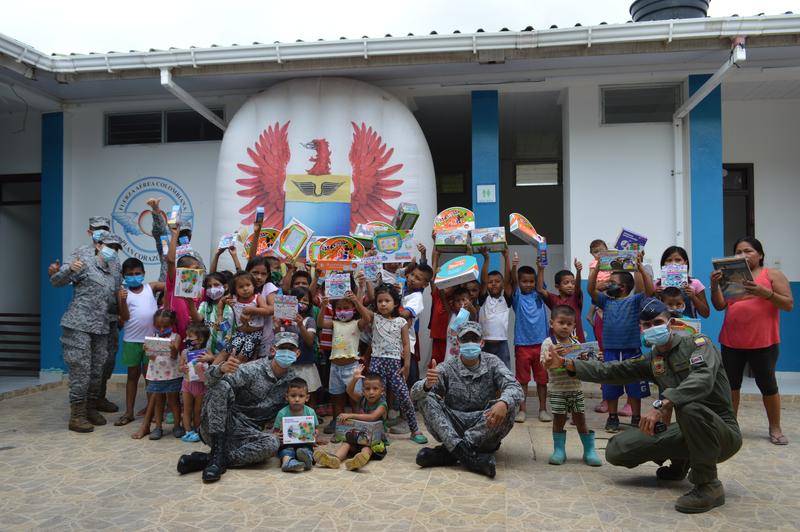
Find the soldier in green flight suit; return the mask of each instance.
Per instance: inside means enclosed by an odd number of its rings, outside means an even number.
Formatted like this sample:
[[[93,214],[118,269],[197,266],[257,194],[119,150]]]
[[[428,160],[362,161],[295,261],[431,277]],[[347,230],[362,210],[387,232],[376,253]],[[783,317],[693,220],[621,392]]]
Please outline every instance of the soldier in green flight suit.
[[[584,381],[613,384],[619,384],[646,379],[656,382],[663,390],[663,398],[653,402],[653,409],[642,416],[638,430],[629,430],[610,438],[606,451],[606,458],[609,463],[632,468],[651,460],[662,465],[668,458],[672,464],[658,468],[657,477],[661,480],[682,480],[690,469],[689,478],[695,487],[676,501],[675,510],[685,513],[701,513],[724,504],[724,490],[717,476],[717,464],[733,456],[742,445],[741,434],[733,411],[730,387],[719,352],[708,337],[701,334],[682,336],[671,333],[669,311],[662,301],[652,298],[645,302],[640,313],[643,340],[654,348],[652,352],[626,361],[604,363],[597,361],[566,360],[553,351],[546,361],[546,366],[552,368],[565,367],[569,373]],[[674,409],[677,422],[665,426],[667,412]]]

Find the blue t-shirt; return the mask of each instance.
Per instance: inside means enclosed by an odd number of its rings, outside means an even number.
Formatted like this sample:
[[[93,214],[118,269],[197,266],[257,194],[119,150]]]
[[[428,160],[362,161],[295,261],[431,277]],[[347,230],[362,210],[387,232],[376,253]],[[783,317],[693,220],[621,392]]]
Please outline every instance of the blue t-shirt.
[[[548,336],[548,325],[544,301],[536,290],[524,295],[520,289],[516,288],[512,297],[512,307],[515,313],[514,344],[520,346],[540,345]]]
[[[641,339],[639,323],[639,315],[644,297],[643,293],[637,293],[622,299],[609,298],[605,293],[599,292],[594,304],[603,311],[603,347],[609,349],[638,349],[641,344]]]

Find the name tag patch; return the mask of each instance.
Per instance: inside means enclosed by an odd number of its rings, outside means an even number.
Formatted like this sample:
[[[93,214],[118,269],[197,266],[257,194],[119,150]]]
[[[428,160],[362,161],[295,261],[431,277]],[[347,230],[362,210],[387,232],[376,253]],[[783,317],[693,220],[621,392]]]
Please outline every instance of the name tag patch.
[[[699,354],[695,355],[690,358],[690,363],[692,367],[701,366],[705,365],[703,356]]]

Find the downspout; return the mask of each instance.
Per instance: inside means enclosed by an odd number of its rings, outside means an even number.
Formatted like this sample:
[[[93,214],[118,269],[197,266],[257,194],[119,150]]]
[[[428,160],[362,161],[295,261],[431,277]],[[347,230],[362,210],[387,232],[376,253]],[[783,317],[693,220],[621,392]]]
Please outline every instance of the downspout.
[[[673,166],[672,175],[674,179],[674,198],[675,202],[674,215],[674,221],[675,241],[678,246],[685,247],[686,240],[684,218],[684,152],[683,148],[684,136],[684,120],[693,109],[709,94],[718,86],[732,67],[746,60],[745,37],[738,37],[733,40],[733,47],[728,60],[688,99],[677,109],[673,116]]]
[[[224,132],[227,128],[226,123],[208,108],[175,83],[172,78],[171,72],[169,68],[162,67],[160,70],[161,74],[161,85],[168,91],[208,120],[213,124]]]

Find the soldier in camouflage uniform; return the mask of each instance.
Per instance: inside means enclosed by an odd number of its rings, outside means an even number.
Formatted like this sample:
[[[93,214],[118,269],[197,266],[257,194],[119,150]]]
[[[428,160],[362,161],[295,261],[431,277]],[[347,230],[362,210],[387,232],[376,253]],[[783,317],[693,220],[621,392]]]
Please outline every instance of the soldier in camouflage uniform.
[[[96,404],[100,391],[104,365],[107,359],[109,323],[108,314],[112,300],[116,298],[119,288],[119,276],[114,273],[116,251],[112,247],[119,238],[106,232],[100,240],[108,240],[108,246],[102,242],[94,254],[90,256],[80,250],[73,252],[69,263],[56,268],[50,277],[51,283],[55,288],[73,284],[73,296],[69,306],[61,320],[63,356],[69,372],[69,395],[71,411],[68,429],[79,432],[92,432],[94,425],[102,425],[107,422],[97,411]]]
[[[499,448],[501,441],[512,429],[516,412],[523,397],[522,387],[502,361],[494,355],[480,351],[483,345],[481,324],[468,321],[460,326],[458,330],[460,356],[451,358],[427,371],[426,379],[418,381],[412,388],[411,395],[423,417],[428,431],[443,445],[433,448],[421,449],[415,461],[422,467],[447,466],[461,462],[467,469],[492,477],[496,476],[494,452]]]
[[[107,357],[104,364],[100,389],[96,405],[97,411],[110,413],[119,411],[117,405],[107,399],[107,383],[114,371],[119,344],[119,322],[118,293],[109,302],[108,320],[109,324],[109,332],[106,338],[107,342]],[[113,233],[100,240],[105,245],[109,245],[118,252],[122,249],[125,241]],[[108,265],[115,278],[115,282],[118,287],[122,286],[121,266],[117,257]]]
[[[274,349],[275,357],[271,359],[265,358],[244,364],[239,362],[234,353],[222,364],[210,367],[206,373],[207,389],[202,408],[200,436],[212,448],[210,453],[194,452],[179,459],[177,469],[180,474],[203,470],[203,480],[209,482],[218,481],[228,466],[242,466],[261,463],[276,453],[280,445],[271,425],[280,409],[286,405],[285,395],[290,381],[296,376],[290,366],[299,355],[299,340],[297,334],[284,332],[277,334]]]
[[[720,354],[709,338],[701,334],[680,336],[671,332],[669,311],[662,301],[650,298],[643,306],[639,317],[644,340],[654,347],[651,353],[621,362],[602,363],[597,361],[566,360],[553,353],[546,362],[550,368],[564,367],[581,380],[609,384],[621,384],[646,379],[656,382],[663,390],[664,399],[653,402],[654,409],[642,416],[638,430],[629,430],[613,437],[606,447],[606,458],[609,463],[632,468],[649,461],[661,464],[669,458],[671,465],[658,468],[657,477],[661,480],[682,480],[690,469],[689,479],[695,487],[676,501],[675,510],[686,513],[700,513],[724,504],[724,490],[717,476],[717,464],[728,459],[738,451],[742,443],[740,431],[733,410],[729,381],[722,365]],[[676,423],[664,425],[673,407],[676,414]]]

